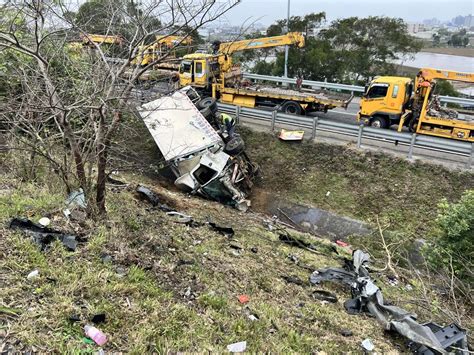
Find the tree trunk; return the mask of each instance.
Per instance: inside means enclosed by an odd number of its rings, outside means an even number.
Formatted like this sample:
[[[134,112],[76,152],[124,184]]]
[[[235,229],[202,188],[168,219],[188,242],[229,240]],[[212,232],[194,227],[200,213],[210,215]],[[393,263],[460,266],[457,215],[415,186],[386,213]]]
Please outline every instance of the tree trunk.
[[[98,209],[98,213],[102,215],[106,214],[106,208],[105,204],[106,200],[106,174],[107,160],[108,150],[110,142],[109,136],[106,135],[105,118],[106,112],[104,108],[102,108],[100,114],[98,129],[97,134],[97,172],[96,195],[96,204]]]

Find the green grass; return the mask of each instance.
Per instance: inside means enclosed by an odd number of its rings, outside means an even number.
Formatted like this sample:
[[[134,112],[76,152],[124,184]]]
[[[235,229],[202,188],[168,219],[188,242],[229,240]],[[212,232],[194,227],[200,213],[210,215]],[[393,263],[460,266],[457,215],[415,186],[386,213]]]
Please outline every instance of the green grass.
[[[262,190],[271,194],[271,199],[280,198],[299,203],[308,204],[340,214],[364,220],[375,226],[376,215],[394,230],[400,230],[409,233],[424,233],[430,230],[437,213],[437,205],[442,198],[446,198],[450,201],[457,201],[464,191],[474,187],[474,174],[470,172],[457,172],[448,170],[438,166],[420,163],[412,163],[405,160],[378,153],[362,152],[342,146],[304,142],[300,144],[289,144],[280,140],[269,134],[242,129],[248,152],[251,158],[261,166],[262,178],[257,185]]]
[[[400,340],[387,335],[374,319],[363,316],[351,316],[344,311],[343,303],[351,293],[341,285],[327,284],[316,287],[309,285],[310,270],[339,265],[351,254],[345,248],[338,248],[339,254],[333,252],[333,243],[292,230],[290,234],[316,245],[317,253],[283,244],[275,232],[269,231],[257,215],[240,213],[217,203],[166,190],[144,175],[121,176],[132,183],[128,189],[108,191],[108,220],[79,224],[67,222],[62,214],[64,196],[60,190],[48,189],[38,183],[22,183],[4,174],[0,179],[4,188],[0,197],[0,220],[4,226],[11,217],[24,216],[36,220],[48,214],[52,221],[51,227],[83,235],[84,240],[74,252],[68,252],[58,242],[42,253],[27,237],[3,227],[0,242],[0,270],[4,286],[0,290],[0,310],[16,310],[1,313],[5,320],[0,331],[6,331],[17,352],[34,348],[42,352],[96,352],[98,346],[84,343],[82,326],[96,313],[107,313],[107,322],[98,326],[109,338],[105,351],[140,353],[149,352],[225,352],[227,344],[246,340],[249,352],[308,353],[323,351],[327,353],[360,352],[360,341],[370,337],[380,353],[400,348]],[[270,195],[318,207],[373,222],[378,214],[383,223],[406,234],[429,231],[437,202],[443,197],[455,201],[465,189],[474,186],[472,174],[450,172],[437,167],[415,164],[371,153],[365,155],[346,148],[323,145],[288,145],[268,135],[244,131],[244,135],[251,157],[261,165],[264,178],[257,185],[257,195],[265,189]],[[421,321],[446,320],[440,305],[446,305],[433,288],[425,290],[421,280],[414,275],[409,281],[415,289],[407,291],[402,283],[398,287],[389,286],[384,273],[375,273],[374,277],[383,288],[385,298],[418,314]],[[133,191],[136,183],[153,186],[167,203],[200,221],[212,220],[223,225],[231,225],[236,232],[232,240],[243,248],[237,256],[230,240],[206,226],[194,228],[175,223],[164,213],[137,199]],[[312,298],[312,293],[317,287],[336,293],[339,300],[337,304],[326,304]],[[285,282],[282,276],[296,276],[306,283],[301,286]],[[426,309],[411,301],[424,299],[423,291],[430,302]],[[41,276],[33,280],[26,280],[29,271],[38,268]],[[249,294],[250,302],[244,305],[237,302],[240,294]],[[354,336],[344,337],[339,333],[344,329],[352,330]],[[79,315],[82,321],[73,323],[69,319],[71,315]],[[383,268],[383,258],[375,261],[376,267]],[[296,256],[300,262],[296,265],[288,256]],[[257,315],[259,321],[250,320],[248,314]],[[103,262],[104,255],[110,256],[112,262]]]
[[[23,235],[4,228],[1,242],[3,256],[0,260],[0,268],[5,276],[5,285],[0,292],[1,306],[19,310],[19,316],[9,315],[5,320],[12,337],[20,341],[17,350],[34,347],[42,351],[73,352],[94,352],[98,346],[84,343],[82,328],[95,313],[107,313],[107,322],[98,326],[110,338],[104,350],[132,352],[201,351],[224,352],[228,344],[246,339],[249,352],[359,352],[359,342],[369,336],[381,352],[393,349],[397,341],[387,336],[373,319],[347,315],[341,303],[349,297],[349,292],[338,285],[327,284],[320,287],[336,293],[340,301],[336,304],[325,304],[311,298],[313,287],[307,282],[310,271],[293,263],[288,256],[296,254],[301,264],[314,268],[341,265],[344,253],[340,256],[330,251],[330,241],[292,231],[293,236],[313,242],[320,253],[314,253],[280,243],[277,234],[267,230],[259,219],[199,198],[190,199],[178,193],[170,193],[157,187],[159,191],[180,206],[180,210],[202,221],[209,218],[221,224],[232,224],[236,232],[233,241],[243,246],[240,255],[234,255],[229,239],[205,226],[196,228],[174,223],[162,212],[149,209],[147,203],[136,200],[131,190],[108,194],[109,220],[105,223],[92,223],[88,229],[66,224],[59,211],[52,215],[54,228],[79,228],[87,240],[74,252],[68,252],[58,242],[43,253]],[[4,219],[27,211],[33,216],[39,216],[45,209],[60,207],[61,196],[45,200],[36,196],[48,196],[46,192],[20,184],[10,194],[12,206],[21,206],[4,215]],[[287,283],[281,276],[295,276],[306,282],[303,286]],[[394,292],[398,301],[418,296],[416,289],[409,294]],[[28,281],[25,276],[35,268],[40,269],[40,277]],[[250,302],[242,306],[237,299],[240,294],[249,294]],[[338,333],[343,327],[354,331],[353,337],[344,337]],[[131,229],[126,221],[129,217],[136,221],[138,227]],[[101,257],[105,254],[112,256],[112,262],[103,263]],[[68,321],[71,315],[80,315],[81,322]],[[28,204],[21,202],[25,193],[29,194]],[[260,320],[250,321],[248,314],[256,315]]]

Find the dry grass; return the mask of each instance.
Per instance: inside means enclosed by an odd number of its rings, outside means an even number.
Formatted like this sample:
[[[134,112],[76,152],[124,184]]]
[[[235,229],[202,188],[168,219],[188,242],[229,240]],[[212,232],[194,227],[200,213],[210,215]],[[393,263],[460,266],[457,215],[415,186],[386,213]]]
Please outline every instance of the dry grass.
[[[175,223],[161,211],[151,209],[146,202],[137,200],[132,189],[109,193],[109,221],[81,226],[67,224],[58,212],[51,215],[54,227],[72,230],[76,229],[85,234],[86,240],[75,252],[67,252],[59,243],[43,253],[22,235],[3,228],[0,264],[3,285],[0,296],[2,310],[18,310],[18,315],[3,313],[2,333],[5,349],[20,351],[34,349],[44,352],[90,352],[98,347],[84,343],[82,327],[94,313],[106,312],[107,322],[98,326],[110,337],[105,350],[138,353],[149,351],[204,351],[223,352],[228,343],[246,340],[250,351],[287,353],[325,351],[329,353],[360,351],[359,343],[366,338],[371,338],[381,353],[400,348],[401,340],[387,335],[373,319],[363,316],[350,316],[343,309],[342,303],[350,294],[341,286],[328,284],[321,287],[337,294],[339,303],[326,304],[311,298],[314,288],[307,281],[311,270],[326,266],[339,266],[343,257],[332,252],[328,241],[291,231],[296,236],[310,240],[318,247],[318,254],[280,243],[277,233],[268,230],[258,215],[244,214],[215,203],[164,190],[157,185],[154,189],[174,203],[180,211],[192,215],[199,221],[210,219],[221,224],[231,224],[236,232],[232,240],[205,226],[193,228]],[[19,183],[9,179],[9,190],[5,190],[0,199],[3,222],[16,215],[29,215],[36,218],[51,210],[61,210],[61,194],[50,195],[37,186]],[[387,297],[396,302],[416,298],[420,290],[407,291],[402,287],[386,286]],[[305,282],[303,286],[287,283],[281,276],[297,276]],[[40,269],[40,278],[28,281],[25,276],[35,268]],[[243,306],[236,300],[239,294],[248,294],[251,301]],[[353,336],[344,338],[339,332],[343,329],[351,329]],[[69,322],[69,316],[80,315],[81,322]],[[136,182],[153,183],[143,178],[128,177]],[[111,255],[112,262],[102,262],[103,254]],[[289,255],[297,255],[299,266],[289,259]],[[247,317],[250,312],[260,319],[254,322]],[[384,276],[378,274],[380,285],[386,285]],[[242,248],[239,252],[231,246],[236,244]],[[28,196],[26,203],[21,196]]]

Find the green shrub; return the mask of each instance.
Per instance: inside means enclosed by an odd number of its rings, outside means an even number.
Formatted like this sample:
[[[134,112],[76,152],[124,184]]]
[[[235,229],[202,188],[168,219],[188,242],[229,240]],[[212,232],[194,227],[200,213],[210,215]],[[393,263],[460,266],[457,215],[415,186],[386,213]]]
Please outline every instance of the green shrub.
[[[438,268],[442,267],[450,271],[452,262],[452,267],[457,276],[471,282],[474,279],[473,274],[474,244],[474,190],[467,190],[458,203],[450,203],[445,199],[438,205],[439,211],[436,221],[436,228],[433,242],[425,251],[431,264]]]

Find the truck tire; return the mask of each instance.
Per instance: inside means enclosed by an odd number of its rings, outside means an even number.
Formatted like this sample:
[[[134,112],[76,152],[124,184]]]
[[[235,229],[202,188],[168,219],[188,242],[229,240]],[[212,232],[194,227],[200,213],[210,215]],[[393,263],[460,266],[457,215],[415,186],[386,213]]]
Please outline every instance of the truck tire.
[[[281,107],[281,111],[287,114],[301,115],[303,110],[300,104],[294,101],[287,101],[283,103]]]
[[[370,126],[376,128],[389,128],[389,122],[387,118],[383,116],[377,115],[375,116],[373,116],[370,120]]]
[[[234,156],[244,151],[245,148],[245,144],[242,138],[238,137],[235,137],[226,143],[224,151],[230,155]]]
[[[209,119],[213,114],[213,112],[212,112],[210,107],[207,107],[199,110],[200,112],[204,117],[204,118]]]
[[[210,109],[212,113],[213,113],[217,112],[217,108],[216,99],[212,97],[207,97],[198,101],[196,105],[199,110],[202,110],[208,108]]]

